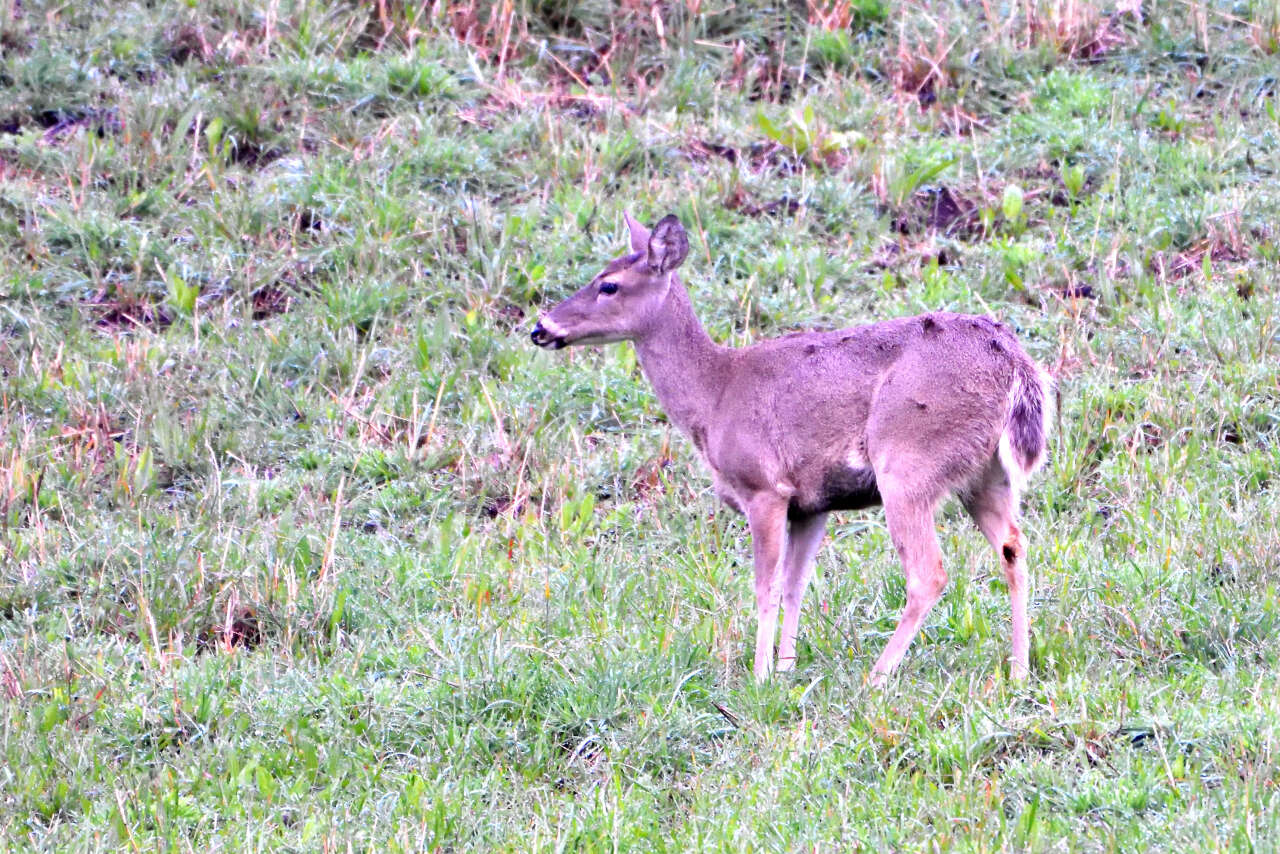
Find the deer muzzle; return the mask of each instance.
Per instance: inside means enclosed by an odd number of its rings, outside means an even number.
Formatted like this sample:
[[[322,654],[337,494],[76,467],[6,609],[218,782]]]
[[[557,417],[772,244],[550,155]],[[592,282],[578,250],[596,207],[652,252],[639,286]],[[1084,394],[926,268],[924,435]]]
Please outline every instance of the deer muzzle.
[[[536,346],[558,350],[566,346],[565,331],[548,319],[544,318],[537,323],[531,333],[531,340]]]

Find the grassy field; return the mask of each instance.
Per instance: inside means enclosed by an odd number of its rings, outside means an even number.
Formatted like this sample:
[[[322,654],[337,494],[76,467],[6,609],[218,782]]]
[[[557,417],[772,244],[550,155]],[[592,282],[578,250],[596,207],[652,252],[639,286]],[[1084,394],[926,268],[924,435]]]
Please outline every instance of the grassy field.
[[[506,0],[502,2],[0,2],[0,846],[3,850],[1231,850],[1273,850],[1280,838],[1280,286],[1280,9],[1273,0],[967,3]],[[624,247],[623,209],[648,222],[675,211],[692,236],[684,278],[713,337],[737,345],[796,328],[832,328],[931,309],[990,312],[1009,322],[1063,390],[1051,461],[1024,502],[1032,576],[1032,680],[1009,683],[1005,583],[982,538],[953,507],[939,519],[951,585],[887,690],[869,690],[865,680],[904,603],[903,579],[878,511],[839,517],[806,604],[797,670],[758,687],[749,676],[754,622],[746,525],[716,503],[690,445],[665,422],[628,346],[546,354],[527,341],[537,310],[575,290]]]

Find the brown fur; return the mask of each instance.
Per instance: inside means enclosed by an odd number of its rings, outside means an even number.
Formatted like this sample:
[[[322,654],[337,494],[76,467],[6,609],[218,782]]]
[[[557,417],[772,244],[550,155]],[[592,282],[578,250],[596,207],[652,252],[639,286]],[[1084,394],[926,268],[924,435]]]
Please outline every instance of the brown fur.
[[[797,333],[735,350],[712,343],[694,314],[687,293],[674,272],[688,253],[687,239],[677,218],[669,215],[650,232],[627,216],[633,253],[614,260],[591,283],[544,316],[531,336],[541,346],[633,340],[644,371],[672,421],[690,436],[711,470],[716,492],[727,504],[747,516],[754,543],[758,628],[754,673],[763,679],[773,667],[773,644],[779,605],[785,605],[779,667],[793,665],[799,608],[829,511],[883,503],[891,536],[907,575],[907,603],[897,628],[872,672],[877,684],[893,671],[947,582],[933,525],[936,508],[948,494],[957,493],[1005,565],[1013,606],[1013,676],[1028,672],[1024,545],[1016,523],[1019,489],[1044,459],[1049,381],[1005,326],[985,316],[932,313],[831,332]]]

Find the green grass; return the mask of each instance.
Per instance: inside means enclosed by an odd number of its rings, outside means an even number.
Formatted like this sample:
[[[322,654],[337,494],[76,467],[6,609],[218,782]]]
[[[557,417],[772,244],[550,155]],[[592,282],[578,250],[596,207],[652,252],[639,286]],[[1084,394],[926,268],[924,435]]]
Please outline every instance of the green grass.
[[[474,4],[251,2],[68,4],[0,1],[0,849],[65,850],[1269,850],[1280,832],[1280,533],[1280,213],[1276,11],[1270,3],[1145,3],[1142,19],[1085,4],[850,4],[730,4],[662,3],[657,15],[601,2]],[[939,520],[951,585],[887,690],[864,685],[905,597],[880,513],[846,514],[834,527],[805,609],[797,671],[757,687],[749,676],[753,613],[746,526],[718,505],[689,445],[664,420],[628,346],[547,355],[527,343],[530,320],[623,249],[622,209],[649,221],[675,211],[692,235],[685,278],[711,334],[736,345],[791,329],[841,326],[930,309],[989,311],[1009,321],[1064,391],[1051,462],[1024,502],[1034,588],[1031,683],[1007,682],[1007,597],[993,558],[960,513]]]

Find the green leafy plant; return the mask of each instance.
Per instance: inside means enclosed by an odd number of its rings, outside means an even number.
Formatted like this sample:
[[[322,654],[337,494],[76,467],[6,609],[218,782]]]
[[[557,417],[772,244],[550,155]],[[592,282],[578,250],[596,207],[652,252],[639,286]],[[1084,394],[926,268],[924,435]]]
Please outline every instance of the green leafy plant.
[[[779,123],[770,118],[763,109],[757,111],[755,117],[756,127],[769,139],[789,149],[799,156],[816,165],[824,165],[865,144],[865,137],[857,131],[833,131],[816,113],[812,105],[806,105],[802,108],[793,109],[788,112],[784,121]]]
[[[170,269],[164,273],[167,303],[183,315],[189,316],[194,313],[200,293],[199,285],[188,284],[176,270]]]
[[[1014,234],[1019,234],[1024,230],[1026,223],[1024,205],[1024,194],[1020,186],[1012,183],[1005,186],[1001,198],[1001,211],[1007,229]]]
[[[924,158],[915,168],[904,168],[902,161],[896,158],[887,158],[883,163],[889,203],[895,208],[901,208],[922,188],[956,164],[958,159],[953,156],[942,155]]]

